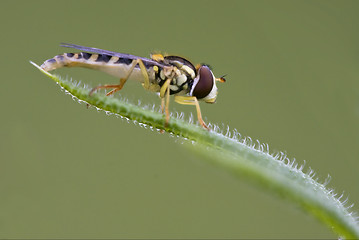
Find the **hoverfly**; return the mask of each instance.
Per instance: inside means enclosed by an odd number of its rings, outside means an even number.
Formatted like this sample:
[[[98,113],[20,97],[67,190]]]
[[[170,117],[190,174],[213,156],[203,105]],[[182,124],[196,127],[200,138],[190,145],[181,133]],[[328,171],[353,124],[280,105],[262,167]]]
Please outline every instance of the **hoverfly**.
[[[119,84],[106,84],[95,87],[90,91],[90,95],[97,90],[102,89],[112,89],[105,95],[109,96],[122,89],[128,79],[140,81],[145,89],[159,93],[161,100],[161,109],[165,116],[165,128],[169,121],[169,95],[175,95],[174,99],[178,104],[194,105],[196,108],[198,120],[201,126],[208,130],[208,128],[202,118],[198,99],[210,103],[216,102],[217,92],[216,81],[225,82],[225,77],[215,78],[209,66],[203,64],[195,66],[189,61],[182,57],[176,56],[157,54],[152,54],[150,59],[122,53],[115,52],[72,44],[63,43],[61,47],[73,48],[85,52],[73,53],[65,53],[54,57],[45,61],[41,66],[42,70],[49,71],[63,67],[83,67],[102,71],[120,79]]]

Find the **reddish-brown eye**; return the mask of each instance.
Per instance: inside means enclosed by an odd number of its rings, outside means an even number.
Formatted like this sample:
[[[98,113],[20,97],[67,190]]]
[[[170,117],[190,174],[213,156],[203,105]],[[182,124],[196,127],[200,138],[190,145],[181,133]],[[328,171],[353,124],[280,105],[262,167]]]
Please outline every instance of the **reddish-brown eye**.
[[[199,77],[198,83],[195,86],[191,95],[197,97],[197,99],[200,99],[206,97],[211,91],[213,87],[214,83],[213,75],[212,72],[208,66],[201,66],[198,71]]]

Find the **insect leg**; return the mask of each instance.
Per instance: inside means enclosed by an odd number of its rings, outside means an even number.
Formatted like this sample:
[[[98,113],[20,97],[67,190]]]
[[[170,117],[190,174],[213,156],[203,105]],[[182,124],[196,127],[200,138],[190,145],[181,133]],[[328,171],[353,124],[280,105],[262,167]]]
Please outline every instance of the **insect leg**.
[[[202,117],[200,108],[199,103],[196,97],[192,96],[175,96],[175,101],[180,104],[187,105],[195,105],[196,107],[197,113],[197,117],[199,122],[202,127],[208,130],[210,130],[209,129],[203,120]]]
[[[144,82],[144,86],[147,90],[149,87],[150,83],[147,71],[141,59],[136,59],[131,65],[131,66],[125,78],[121,78],[120,80],[120,84],[114,85],[103,85],[95,87],[90,91],[89,95],[90,95],[94,92],[99,89],[105,89],[110,88],[114,89],[112,90],[105,95],[107,96],[111,95],[114,93],[122,89],[124,85],[130,76],[134,69],[137,64],[139,64],[141,71],[141,72],[145,79]]]
[[[146,68],[142,60],[141,59],[137,59],[137,61],[140,67],[141,72],[144,78],[144,82],[143,86],[146,90],[150,88],[150,83],[148,73]]]
[[[91,96],[93,93],[94,92],[98,90],[99,89],[105,89],[110,88],[114,90],[112,90],[105,95],[108,96],[120,90],[121,90],[125,83],[127,79],[120,79],[120,84],[112,85],[103,85],[95,87],[90,91],[89,95]]]
[[[168,78],[162,86],[160,90],[161,106],[162,113],[165,113],[165,127],[167,127],[169,120],[170,116],[169,115],[169,104],[170,88],[169,90],[170,82],[173,80]]]
[[[166,93],[166,101],[165,110],[166,116],[165,123],[165,127],[167,127],[167,124],[168,126],[170,116],[169,111],[170,94],[170,90],[169,85],[168,85]]]

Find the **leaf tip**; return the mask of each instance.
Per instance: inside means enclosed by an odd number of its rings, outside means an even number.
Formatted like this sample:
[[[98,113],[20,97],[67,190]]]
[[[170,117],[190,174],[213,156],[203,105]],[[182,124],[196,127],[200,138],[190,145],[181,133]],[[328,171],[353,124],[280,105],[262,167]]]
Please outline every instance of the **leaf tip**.
[[[54,78],[54,76],[48,72],[46,71],[38,65],[30,60],[29,61],[29,62],[43,73],[51,78]]]
[[[36,67],[36,68],[41,69],[40,66],[39,66],[35,63],[33,61],[29,60],[30,63]]]

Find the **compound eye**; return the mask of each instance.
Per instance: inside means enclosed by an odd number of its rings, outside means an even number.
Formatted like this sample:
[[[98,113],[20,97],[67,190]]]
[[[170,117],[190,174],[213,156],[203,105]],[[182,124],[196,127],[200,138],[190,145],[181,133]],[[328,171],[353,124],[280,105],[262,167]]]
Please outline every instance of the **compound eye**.
[[[193,96],[197,97],[197,99],[201,99],[204,98],[209,95],[212,90],[214,83],[214,78],[212,72],[209,67],[204,65],[205,66],[201,66],[198,71],[199,79],[196,85],[193,90],[192,95]]]

